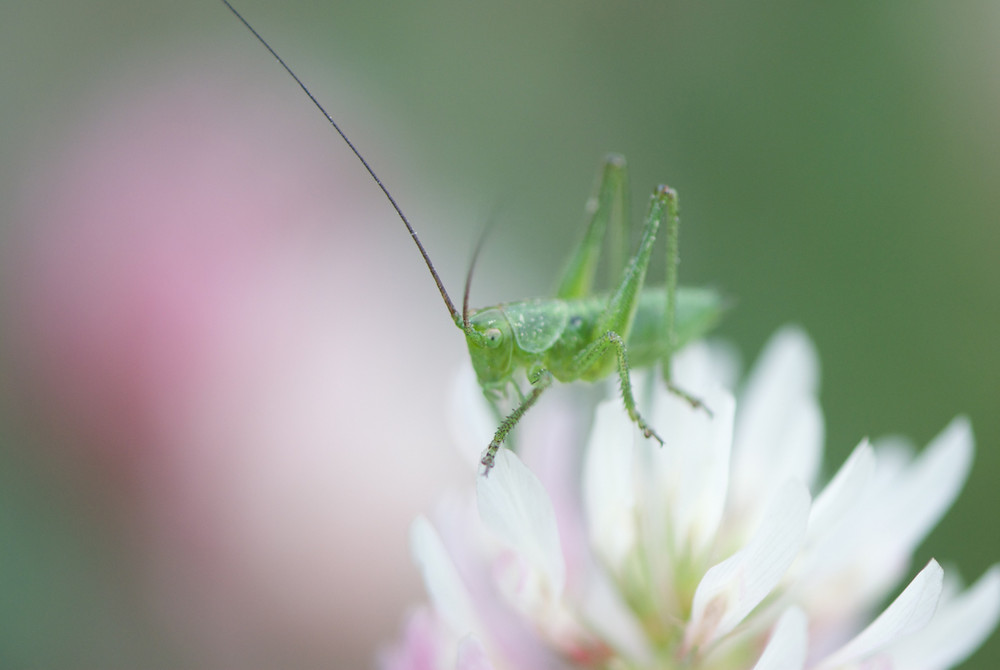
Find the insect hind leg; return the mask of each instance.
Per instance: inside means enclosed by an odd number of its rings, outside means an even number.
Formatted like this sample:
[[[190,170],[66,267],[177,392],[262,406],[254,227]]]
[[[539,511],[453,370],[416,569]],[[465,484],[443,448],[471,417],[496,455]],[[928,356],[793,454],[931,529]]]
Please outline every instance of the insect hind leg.
[[[612,154],[605,158],[599,183],[595,192],[588,202],[587,209],[591,218],[584,236],[565,269],[556,294],[558,299],[575,299],[591,295],[601,249],[601,244],[607,230],[610,258],[608,262],[609,284],[613,284],[618,281],[628,259],[628,232],[629,210],[627,166],[623,156]]]

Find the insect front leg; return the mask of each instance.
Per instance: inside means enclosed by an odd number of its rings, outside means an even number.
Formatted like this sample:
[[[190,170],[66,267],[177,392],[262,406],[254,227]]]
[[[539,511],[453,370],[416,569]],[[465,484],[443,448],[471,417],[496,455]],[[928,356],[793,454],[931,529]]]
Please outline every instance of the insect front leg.
[[[617,367],[622,398],[629,416],[647,438],[653,438],[663,445],[664,441],[646,422],[638,411],[632,390],[626,346],[621,336],[613,331],[607,331],[598,339],[590,344],[573,360],[581,373],[599,361],[609,348],[614,347],[617,359]]]
[[[494,436],[481,460],[481,464],[484,468],[483,475],[487,476],[494,465],[497,452],[511,431],[515,427],[527,410],[531,408],[542,393],[551,385],[553,378],[548,370],[538,367],[529,372],[528,379],[532,387],[530,391],[510,414],[502,420]]]

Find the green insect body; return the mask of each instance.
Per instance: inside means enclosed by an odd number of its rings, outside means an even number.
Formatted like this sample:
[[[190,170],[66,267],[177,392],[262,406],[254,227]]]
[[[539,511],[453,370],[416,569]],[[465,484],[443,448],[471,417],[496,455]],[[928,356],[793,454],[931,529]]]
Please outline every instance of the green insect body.
[[[464,332],[472,362],[482,389],[495,408],[496,396],[513,387],[520,402],[502,421],[481,460],[486,475],[493,466],[496,454],[513,428],[554,379],[563,382],[598,381],[617,373],[626,412],[646,436],[664,442],[639,414],[631,388],[630,369],[660,363],[668,388],[697,406],[701,403],[670,384],[670,359],[677,348],[705,333],[716,323],[726,307],[720,294],[710,289],[677,288],[678,209],[676,192],[662,185],[653,193],[637,252],[629,259],[627,249],[629,211],[627,173],[624,158],[613,154],[606,159],[596,195],[589,201],[590,221],[582,241],[571,256],[554,298],[512,302],[471,312],[468,305],[471,268],[466,283],[462,312],[457,311],[423,246],[404,213],[363,156],[302,81],[227,0],[222,1],[290,75],[355,154],[395,209],[421,254],[454,323]],[[662,222],[666,223],[666,282],[662,288],[645,288],[645,279],[657,234]],[[604,237],[608,237],[611,290],[605,294],[594,291],[594,280]],[[525,394],[515,380],[523,370],[531,389]]]
[[[592,202],[592,215],[585,238],[571,259],[556,298],[508,303],[470,312],[466,306],[456,323],[465,333],[469,352],[479,383],[495,407],[495,397],[514,385],[517,372],[524,371],[532,389],[525,395],[517,388],[521,403],[503,420],[481,460],[485,474],[493,467],[497,451],[517,422],[552,382],[599,381],[617,372],[626,411],[646,436],[663,441],[639,414],[632,391],[629,371],[633,367],[649,367],[661,362],[669,385],[669,362],[673,351],[707,332],[721,316],[725,306],[719,294],[709,289],[678,288],[676,282],[678,210],[676,192],[662,186],[653,194],[638,250],[625,267],[615,291],[597,295],[591,291],[602,239],[608,228],[613,241],[627,235],[626,168],[622,156],[608,156],[598,191]],[[667,225],[667,285],[662,288],[643,288],[658,229],[665,218]],[[676,389],[696,406],[699,402]]]
[[[511,383],[517,370],[541,367],[548,370],[558,382],[600,381],[613,372],[613,358],[606,359],[603,366],[594,365],[577,375],[572,363],[574,355],[597,336],[596,325],[607,304],[609,294],[598,294],[592,297],[572,300],[540,299],[498,305],[474,311],[469,320],[478,331],[496,327],[503,333],[504,341],[497,349],[487,349],[470,342],[469,351],[480,385],[487,391],[503,390]],[[661,288],[646,288],[640,293],[638,305],[626,342],[630,366],[641,368],[655,365],[669,352],[660,330],[664,319],[665,291]],[[679,288],[677,294],[677,328],[674,340],[678,348],[702,336],[712,328],[721,312],[717,293],[711,289]]]

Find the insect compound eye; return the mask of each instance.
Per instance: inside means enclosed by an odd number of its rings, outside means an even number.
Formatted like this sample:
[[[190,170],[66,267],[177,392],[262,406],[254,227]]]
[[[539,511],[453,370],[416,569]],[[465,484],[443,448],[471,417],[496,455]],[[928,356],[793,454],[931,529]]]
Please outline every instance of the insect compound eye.
[[[497,328],[489,328],[484,333],[486,344],[488,348],[496,348],[501,344],[503,337],[501,330]]]

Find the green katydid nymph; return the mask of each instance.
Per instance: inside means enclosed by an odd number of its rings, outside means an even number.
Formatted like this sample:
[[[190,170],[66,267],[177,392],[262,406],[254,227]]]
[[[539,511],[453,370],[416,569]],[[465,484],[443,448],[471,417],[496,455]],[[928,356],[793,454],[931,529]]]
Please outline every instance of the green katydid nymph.
[[[290,75],[346,143],[384,193],[414,241],[456,326],[464,333],[473,366],[481,388],[500,418],[497,402],[511,389],[518,398],[513,410],[503,418],[481,459],[484,476],[493,468],[497,452],[519,420],[553,382],[598,381],[617,373],[626,412],[646,437],[664,442],[638,412],[630,378],[631,367],[650,367],[660,362],[668,387],[697,407],[699,402],[670,384],[670,357],[680,346],[704,334],[715,324],[725,309],[725,300],[713,289],[677,287],[678,203],[675,191],[662,185],[652,195],[637,252],[626,261],[624,250],[628,236],[628,184],[625,160],[616,154],[606,158],[597,190],[588,203],[589,221],[583,240],[572,255],[553,298],[511,302],[481,309],[469,310],[470,265],[461,313],[454,305],[419,238],[404,213],[364,157],[301,80],[227,0],[222,1]],[[664,287],[650,288],[644,284],[658,230],[665,220],[667,280]],[[608,235],[612,251],[611,274],[617,281],[609,292],[594,293],[594,280],[604,236]],[[516,379],[524,374],[530,388],[523,392]]]

